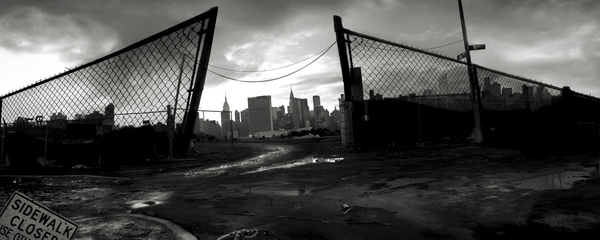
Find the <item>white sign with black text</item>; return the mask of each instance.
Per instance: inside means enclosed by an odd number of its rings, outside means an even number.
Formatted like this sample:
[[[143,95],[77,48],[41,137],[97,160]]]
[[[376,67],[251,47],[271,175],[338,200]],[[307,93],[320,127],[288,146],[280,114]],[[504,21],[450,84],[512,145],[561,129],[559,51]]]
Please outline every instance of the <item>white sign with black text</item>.
[[[16,191],[12,195],[0,214],[0,240],[68,240],[73,239],[78,227],[75,223],[58,214],[44,206],[34,201],[20,192]]]

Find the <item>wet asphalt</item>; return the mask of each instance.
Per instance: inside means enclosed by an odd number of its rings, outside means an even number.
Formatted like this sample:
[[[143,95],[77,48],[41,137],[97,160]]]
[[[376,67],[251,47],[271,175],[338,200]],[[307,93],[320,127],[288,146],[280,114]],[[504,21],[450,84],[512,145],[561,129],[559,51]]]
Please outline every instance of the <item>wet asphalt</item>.
[[[489,149],[466,145],[451,148],[417,149],[350,150],[341,147],[339,138],[307,139],[196,143],[197,155],[121,167],[117,172],[102,172],[92,169],[82,169],[65,176],[22,176],[20,184],[8,182],[3,188],[5,197],[17,189],[81,226],[74,239],[219,239],[227,239],[226,234],[243,229],[257,229],[261,231],[258,239],[488,239],[510,239],[514,226],[526,226],[534,220],[553,231],[568,232],[564,227],[594,231],[600,220],[595,210],[573,214],[547,209],[540,213],[537,206],[552,191],[568,194],[598,177],[593,168],[580,163],[594,163],[598,161],[597,155],[583,155],[569,162],[524,162],[517,151]],[[547,219],[557,216],[561,223],[557,225]],[[18,178],[5,175],[4,180]]]

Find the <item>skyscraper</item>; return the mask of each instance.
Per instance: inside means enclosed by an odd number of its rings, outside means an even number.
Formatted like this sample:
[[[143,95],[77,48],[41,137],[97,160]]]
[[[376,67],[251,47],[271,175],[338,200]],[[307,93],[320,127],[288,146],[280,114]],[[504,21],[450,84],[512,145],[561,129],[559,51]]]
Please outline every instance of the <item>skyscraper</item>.
[[[313,109],[316,109],[316,107],[321,105],[320,100],[320,96],[316,95],[314,95],[313,98]]]
[[[223,110],[221,113],[221,119],[223,139],[227,139],[231,134],[228,135],[228,132],[231,131],[231,125],[229,121],[231,120],[230,113],[230,109],[229,105],[227,101],[227,97],[225,95],[225,100],[223,106]]]
[[[271,96],[260,96],[248,98],[248,104],[249,126],[249,134],[253,135],[258,132],[265,131],[273,131],[273,122],[271,102]]]
[[[310,123],[309,118],[310,120],[309,113],[308,103],[307,99],[298,99],[300,100],[300,104],[301,120],[301,127],[310,127]]]
[[[294,128],[299,128],[308,127],[311,126],[306,124],[309,120],[309,111],[307,99],[305,99],[295,98],[293,94],[292,90],[290,90],[290,103],[288,111],[291,116],[292,122]]]
[[[291,117],[294,128],[300,128],[301,126],[301,119],[300,114],[301,116],[301,111],[299,107],[299,101],[294,97],[292,89],[290,89],[290,102],[289,106],[288,111]]]

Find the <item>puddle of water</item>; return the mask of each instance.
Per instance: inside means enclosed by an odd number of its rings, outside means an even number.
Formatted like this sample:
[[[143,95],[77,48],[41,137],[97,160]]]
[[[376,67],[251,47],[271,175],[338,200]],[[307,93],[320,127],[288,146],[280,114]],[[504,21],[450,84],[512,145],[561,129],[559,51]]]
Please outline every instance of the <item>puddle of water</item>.
[[[343,159],[345,158],[338,157],[326,158],[309,157],[298,160],[295,160],[295,161],[282,164],[272,165],[259,167],[258,169],[250,171],[248,171],[242,174],[249,174],[278,169],[284,169],[296,167],[305,165],[309,164],[320,163],[333,163],[341,161],[345,160]]]
[[[383,184],[384,184],[382,188],[383,189],[397,188],[406,186],[411,185],[430,182],[435,180],[437,179],[431,178],[400,178],[395,180],[389,181],[383,181],[377,182]]]
[[[503,183],[514,184],[514,188],[524,189],[541,190],[564,189],[568,189],[572,187],[575,182],[587,179],[595,170],[595,168],[584,168],[584,170],[574,171],[567,171],[548,173],[511,173],[494,176],[490,176],[489,185],[485,188],[492,189],[497,188],[499,184]]]
[[[585,213],[569,214],[551,213],[540,219],[533,220],[533,222],[538,223],[546,224],[553,228],[561,228],[571,232],[579,231],[585,229],[593,229],[600,221],[597,217],[592,214]]]
[[[302,196],[310,193],[310,190],[306,188],[304,184],[294,185],[288,185],[266,186],[249,187],[249,193],[259,194],[266,195],[270,195],[291,196]]]
[[[574,182],[587,179],[590,174],[589,172],[579,171],[569,171],[563,172],[549,174],[542,176],[532,178],[519,181],[516,182],[516,188],[525,189],[541,190],[560,189],[566,189],[571,188]]]
[[[149,198],[150,199],[129,201],[127,204],[129,204],[132,209],[134,209],[146,207],[160,204],[165,203],[167,199],[171,196],[172,192],[165,192],[167,193],[160,192],[156,192],[154,193],[150,193],[148,197],[151,197]]]
[[[198,170],[190,171],[179,173],[174,173],[177,175],[182,175],[188,177],[218,175],[222,174],[226,172],[230,169],[235,168],[252,167],[252,166],[265,164],[267,162],[271,159],[275,159],[276,157],[284,155],[291,151],[294,148],[286,147],[276,146],[272,146],[267,148],[269,152],[253,157],[245,159],[239,161],[206,168]]]

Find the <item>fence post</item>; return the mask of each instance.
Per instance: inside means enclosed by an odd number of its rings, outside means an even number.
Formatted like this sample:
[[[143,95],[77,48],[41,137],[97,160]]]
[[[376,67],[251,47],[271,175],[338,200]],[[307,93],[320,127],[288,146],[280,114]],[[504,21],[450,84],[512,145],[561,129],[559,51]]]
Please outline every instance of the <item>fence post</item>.
[[[463,40],[467,64],[468,75],[471,88],[471,97],[474,119],[473,140],[475,143],[479,143],[483,142],[483,138],[481,129],[480,114],[478,102],[477,89],[476,89],[478,85],[476,77],[474,74],[474,68],[471,60],[470,49],[468,41],[465,23],[464,19],[464,15],[461,0],[458,0],[459,10],[460,17],[463,36]]]
[[[0,136],[2,140],[0,147],[0,165],[4,164],[4,149],[5,135],[6,127],[7,127],[2,116],[2,112],[3,98],[0,98],[0,120],[3,122],[0,122],[0,127],[1,131],[0,132]]]
[[[176,111],[171,112],[171,106],[167,104],[167,129],[166,129],[168,140],[169,149],[168,150],[168,160],[172,160],[173,158],[173,143],[175,131],[174,116],[175,118],[174,112]]]
[[[347,101],[345,101],[345,99],[344,94],[341,94],[341,98],[339,99],[340,115],[340,127],[342,138],[342,146],[347,147],[351,145],[348,125],[348,119],[347,114],[348,116],[348,110]]]
[[[344,110],[345,121],[344,128],[341,130],[346,132],[342,135],[346,135],[345,142],[343,139],[342,144],[346,147],[351,146],[353,141],[353,128],[352,124],[353,106],[352,101],[354,100],[354,96],[352,94],[352,85],[353,81],[350,75],[350,68],[348,63],[348,59],[346,45],[347,41],[344,36],[344,30],[341,18],[338,16],[333,16],[334,24],[334,28],[336,35],[336,39],[342,75],[342,78],[344,86],[344,93],[342,99],[343,103],[340,107],[340,111]]]
[[[523,99],[524,103],[524,107],[526,110],[530,110],[530,102],[529,87],[526,85],[522,85]]]
[[[195,81],[193,89],[189,89],[192,93],[191,101],[189,107],[186,117],[185,124],[183,127],[183,144],[187,144],[186,149],[187,153],[191,151],[193,146],[193,132],[196,121],[198,117],[198,110],[206,78],[211,51],[215,28],[216,25],[217,9],[213,8],[211,13],[208,18],[208,24],[205,30],[199,33],[204,33],[204,40],[203,44]],[[202,37],[200,37],[198,41],[202,41]]]

